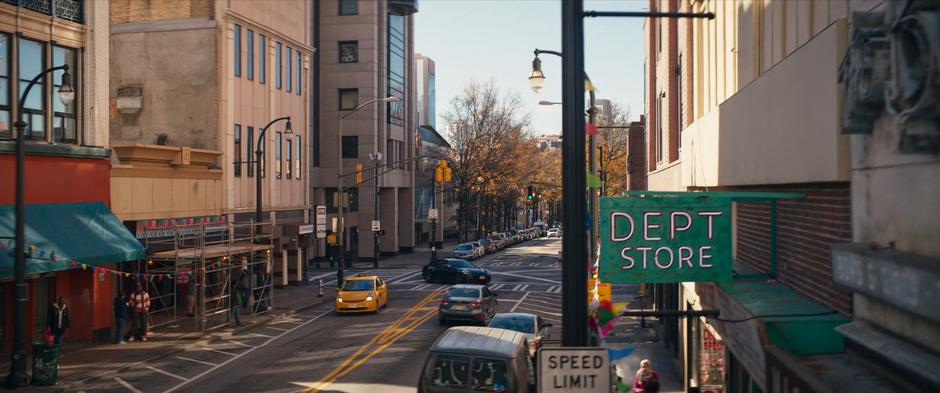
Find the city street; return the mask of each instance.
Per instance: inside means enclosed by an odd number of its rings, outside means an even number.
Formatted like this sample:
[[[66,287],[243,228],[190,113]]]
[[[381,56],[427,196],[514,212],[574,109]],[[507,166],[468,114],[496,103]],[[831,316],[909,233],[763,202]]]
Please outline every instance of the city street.
[[[428,348],[448,326],[439,326],[436,316],[437,305],[447,285],[424,283],[418,269],[391,268],[370,270],[390,283],[390,304],[375,315],[336,315],[330,302],[282,319],[151,362],[143,363],[90,386],[83,387],[85,391],[106,392],[224,392],[230,391],[279,392],[295,391],[394,392],[414,392]],[[528,312],[540,315],[554,325],[550,338],[557,339],[561,336],[559,239],[541,240],[527,242],[481,258],[474,263],[491,270],[493,277],[490,287],[497,292],[500,312]],[[350,275],[363,270],[351,270]]]

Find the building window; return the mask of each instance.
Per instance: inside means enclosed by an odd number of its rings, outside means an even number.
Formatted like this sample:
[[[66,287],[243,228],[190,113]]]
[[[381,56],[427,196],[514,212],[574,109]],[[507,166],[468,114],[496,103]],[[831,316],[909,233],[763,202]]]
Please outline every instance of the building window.
[[[678,120],[676,137],[677,137],[678,146],[681,150],[682,145],[681,132],[685,125],[685,116],[684,112],[686,96],[685,91],[685,87],[683,71],[683,53],[678,53],[678,63],[676,72],[677,76],[679,97],[678,102]]]
[[[339,63],[358,63],[358,41],[342,41],[338,43],[339,47]]]
[[[19,78],[19,92],[18,96],[22,96],[31,79],[45,70],[45,60],[43,43],[23,38],[18,38],[19,48],[18,74]],[[23,113],[22,117],[27,124],[27,128],[24,137],[32,139],[44,139],[45,133],[45,79],[40,79],[32,88],[24,103]]]
[[[296,179],[300,180],[302,176],[302,159],[304,151],[301,135],[300,137],[299,135],[294,137],[296,141],[297,151],[295,163],[295,168],[294,170]]]
[[[339,0],[339,15],[354,15],[358,14],[358,0]]]
[[[406,109],[404,104],[405,78],[405,17],[401,15],[390,14],[387,19],[388,23],[388,63],[387,76],[388,82],[387,95],[398,97],[399,101],[387,103],[387,122],[396,125],[404,126],[405,114]]]
[[[358,105],[359,98],[358,97],[358,89],[339,89],[339,110],[351,110],[355,109]]]
[[[282,175],[282,134],[279,130],[276,134],[276,138],[275,143],[276,143],[275,166],[275,178],[280,179]]]
[[[246,145],[247,171],[247,177],[254,177],[254,161],[256,156],[254,153],[254,131],[253,127],[248,126],[247,129],[247,135],[246,133],[247,141]]]
[[[342,136],[342,158],[358,158],[358,136]]]
[[[9,46],[10,36],[6,34],[0,34],[0,137],[4,138],[8,138],[12,137],[10,117],[11,110],[10,97],[10,44]]]
[[[60,101],[56,94],[56,98],[52,100],[54,117],[53,120],[53,134],[54,140],[58,143],[67,143],[78,144],[77,131],[76,108],[78,104],[77,100],[67,107]],[[70,70],[78,70],[77,65],[77,50],[58,46],[53,46],[53,64],[57,66],[65,64],[69,65]],[[57,92],[61,85],[61,81],[64,71],[60,70],[52,73],[53,91]],[[76,86],[74,77],[74,73],[70,73],[73,75],[71,83],[73,87]]]
[[[247,35],[247,80],[254,80],[254,31],[248,28]]]
[[[302,74],[302,56],[300,51],[296,51],[296,64],[295,68],[296,72],[296,78],[295,76],[296,86],[295,91],[296,95],[301,96]]]
[[[286,166],[285,170],[287,179],[292,179],[293,159],[293,145],[292,140],[288,138],[286,141]]]
[[[358,212],[358,187],[352,187],[350,188],[344,188],[344,192],[347,194],[348,200],[348,207],[344,211],[351,212]],[[337,193],[337,188],[325,188],[325,192],[327,212],[331,214],[337,213],[337,207],[334,202],[335,196]]]
[[[662,102],[665,95],[661,94],[657,98],[657,104],[656,112],[657,110],[656,133],[656,158],[657,162],[661,162],[663,158],[664,132],[663,134],[663,122],[664,118],[663,113],[663,106]]]
[[[267,58],[266,43],[266,38],[263,34],[259,34],[259,40],[258,44],[259,50],[259,84],[265,84],[266,80],[266,62]]]
[[[234,75],[238,78],[241,74],[241,26],[235,23],[234,30],[234,39],[233,43],[234,47]]]
[[[282,88],[282,46],[281,42],[276,42],[276,86],[277,90]]]
[[[235,124],[233,129],[234,139],[234,177],[241,177],[242,154],[241,147],[241,127],[239,124]]]
[[[291,93],[293,83],[292,79],[293,75],[293,63],[292,56],[293,52],[292,48],[288,46],[286,49],[287,58],[286,61],[286,74],[287,78],[286,83],[286,91]]]

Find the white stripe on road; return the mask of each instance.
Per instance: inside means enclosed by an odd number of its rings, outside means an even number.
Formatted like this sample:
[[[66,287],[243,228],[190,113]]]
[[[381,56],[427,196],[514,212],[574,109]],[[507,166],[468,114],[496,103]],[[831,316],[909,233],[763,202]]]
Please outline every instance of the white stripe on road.
[[[133,386],[119,377],[115,377],[114,379],[120,384],[132,392],[137,393],[144,393]]]
[[[175,378],[179,380],[186,381],[188,381],[188,379],[157,368],[151,366],[147,366],[147,368],[151,370],[167,376]]]
[[[254,346],[249,345],[236,340],[227,340],[224,342],[228,342],[233,343],[240,346],[248,348],[254,348]]]
[[[505,284],[500,283],[498,284],[494,284],[490,286],[490,289],[493,290],[498,290],[502,288]]]
[[[530,292],[525,292],[522,298],[520,298],[516,304],[510,309],[510,312],[515,312],[516,308],[521,304],[522,304],[524,300],[528,297],[529,293]]]
[[[175,357],[178,359],[189,361],[206,365],[214,367],[219,365],[214,363],[199,360],[186,357],[178,356]]]
[[[310,319],[305,323],[294,328],[290,331],[279,334],[277,337],[273,337],[261,344],[225,361],[220,364],[209,369],[197,375],[189,380],[178,385],[166,391],[165,393],[171,393],[192,382],[220,368],[237,359],[250,353],[258,348],[266,346],[275,340],[297,329],[299,329],[316,320],[326,315],[330,314],[334,311],[332,309],[324,312]]]
[[[505,275],[518,277],[526,279],[530,279],[535,280],[547,282],[554,284],[560,284],[559,280],[553,280],[536,277],[533,277],[524,275],[505,272],[492,271],[491,274],[498,275]]]
[[[421,271],[416,271],[418,272],[408,273],[403,275],[392,279],[392,280],[387,280],[391,283],[399,283],[406,280],[412,278],[410,277],[418,275],[422,273]],[[397,280],[398,281],[393,281],[393,280]]]
[[[257,337],[268,338],[272,338],[274,337],[269,335],[257,333],[249,333],[248,335]]]
[[[201,347],[201,349],[213,352],[224,354],[230,356],[237,356],[237,354],[235,353],[225,351],[207,347]]]

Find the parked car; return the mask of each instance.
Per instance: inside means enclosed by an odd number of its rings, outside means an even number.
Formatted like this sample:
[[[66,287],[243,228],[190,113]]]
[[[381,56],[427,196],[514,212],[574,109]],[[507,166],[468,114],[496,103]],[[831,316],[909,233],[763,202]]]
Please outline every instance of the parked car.
[[[528,343],[529,354],[534,357],[544,341],[550,338],[552,324],[544,321],[542,318],[536,315],[527,313],[497,313],[488,324],[489,327],[505,329],[511,330],[526,334]]]
[[[458,320],[478,323],[485,325],[496,315],[498,308],[497,295],[484,285],[470,284],[459,284],[451,287],[441,300],[438,311],[439,322],[443,324]]]
[[[535,391],[535,372],[531,359],[528,355],[525,334],[503,329],[461,326],[448,329],[435,341],[422,368],[417,390],[418,393],[470,392],[475,391],[514,393],[526,393]]]
[[[503,239],[499,234],[495,234],[490,236],[490,240],[494,242],[496,245],[496,250],[500,250],[506,247],[506,243]]]
[[[479,258],[485,256],[485,250],[482,244],[478,241],[468,243],[472,245],[476,253],[476,258]]]
[[[483,245],[485,252],[485,253],[489,253],[497,251],[497,244],[491,240],[487,238],[483,238],[485,239],[480,239],[479,242]]]
[[[464,243],[456,246],[452,254],[456,258],[471,260],[476,258],[476,251],[472,245],[468,243]]]
[[[549,238],[553,238],[553,237],[557,238],[561,238],[562,236],[561,230],[558,228],[552,228],[548,230],[547,237]]]
[[[519,235],[519,232],[515,230],[510,230],[509,229],[508,234],[511,239],[513,244],[517,244],[521,242],[521,239]]]
[[[478,283],[485,284],[490,282],[491,278],[491,274],[487,269],[479,268],[468,261],[463,259],[458,259],[451,258],[447,259],[440,259],[432,261],[423,267],[422,272],[422,276],[425,281],[429,283],[435,282],[454,283]]]

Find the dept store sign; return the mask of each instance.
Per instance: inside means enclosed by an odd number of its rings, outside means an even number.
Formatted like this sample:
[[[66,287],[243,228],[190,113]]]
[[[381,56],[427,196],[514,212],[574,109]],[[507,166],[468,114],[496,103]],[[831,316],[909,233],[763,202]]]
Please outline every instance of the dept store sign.
[[[730,281],[732,264],[730,198],[698,197],[689,192],[689,196],[649,197],[603,197],[600,203],[601,220],[600,225],[601,244],[600,281],[614,283],[665,283]]]

